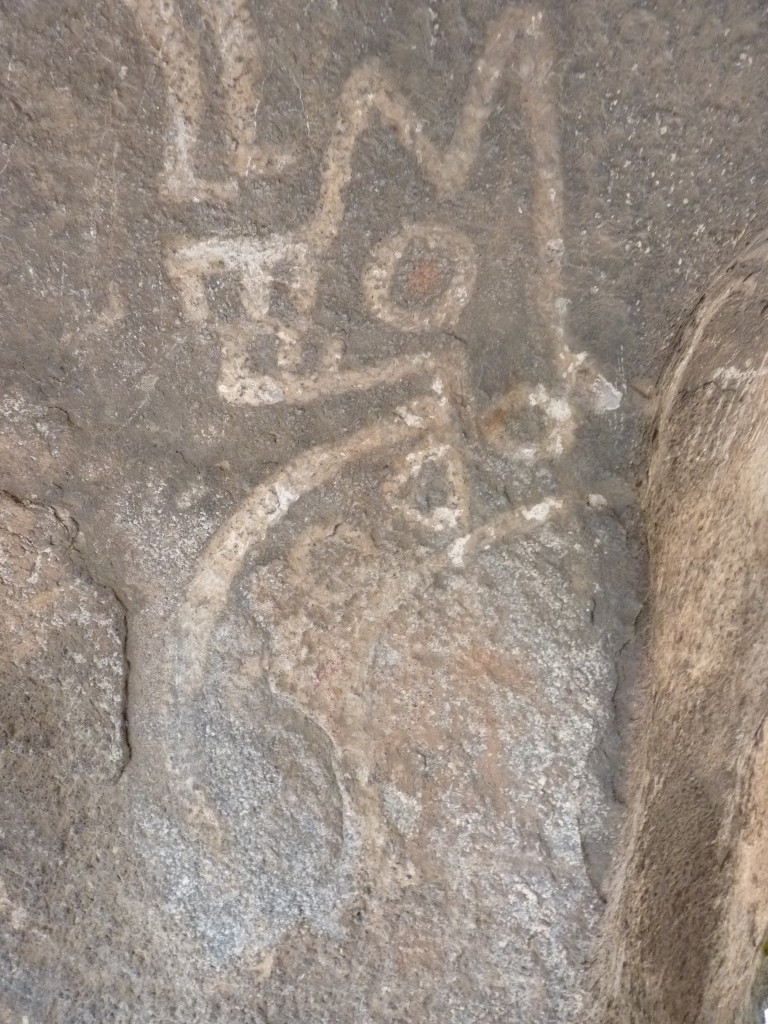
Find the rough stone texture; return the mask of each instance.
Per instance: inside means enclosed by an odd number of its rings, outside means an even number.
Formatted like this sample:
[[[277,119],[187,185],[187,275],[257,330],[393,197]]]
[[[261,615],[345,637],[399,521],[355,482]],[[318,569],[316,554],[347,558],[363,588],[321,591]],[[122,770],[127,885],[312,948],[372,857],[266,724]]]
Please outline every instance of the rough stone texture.
[[[0,751],[0,1019],[16,1022],[463,1022],[580,1020],[585,1011],[586,961],[597,931],[624,780],[618,757],[636,665],[644,572],[636,503],[640,441],[674,320],[764,207],[767,74],[762,6],[586,0],[527,8],[492,2],[164,0],[0,2],[0,270],[3,294],[0,450],[3,634]]]
[[[651,568],[648,692],[635,728],[631,806],[597,970],[604,1004],[595,1019],[659,1024],[693,1022],[762,1024],[768,1004],[766,984],[768,945],[765,724],[768,717],[766,677],[765,596],[768,586],[764,523],[766,514],[766,353],[768,349],[768,241],[764,234],[715,279],[680,332],[679,349],[663,383],[649,475],[648,515]]]

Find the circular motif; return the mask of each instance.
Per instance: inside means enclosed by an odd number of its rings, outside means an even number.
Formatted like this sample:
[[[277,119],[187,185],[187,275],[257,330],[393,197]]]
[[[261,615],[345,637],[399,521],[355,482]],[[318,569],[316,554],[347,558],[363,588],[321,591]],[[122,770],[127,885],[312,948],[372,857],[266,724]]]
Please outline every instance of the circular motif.
[[[476,250],[469,238],[459,231],[439,225],[414,223],[405,226],[396,234],[383,242],[374,250],[372,259],[363,276],[363,289],[366,302],[376,316],[403,331],[420,331],[438,328],[455,323],[471,295],[476,277]]]

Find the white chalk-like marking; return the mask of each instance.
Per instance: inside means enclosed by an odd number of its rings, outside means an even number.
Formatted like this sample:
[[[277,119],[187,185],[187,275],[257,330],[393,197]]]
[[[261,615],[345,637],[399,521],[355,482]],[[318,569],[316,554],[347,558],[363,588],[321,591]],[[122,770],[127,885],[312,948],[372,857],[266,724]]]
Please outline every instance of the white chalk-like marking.
[[[572,417],[571,405],[564,398],[556,398],[549,401],[546,406],[546,410],[548,417],[558,423],[565,423]]]
[[[381,493],[392,509],[406,520],[437,533],[466,528],[469,522],[469,494],[462,457],[456,448],[451,445],[431,441],[424,446],[409,453],[395,464],[394,472],[381,484]],[[424,511],[421,502],[417,499],[419,479],[429,465],[439,473],[448,494],[448,503]],[[430,399],[436,408],[431,417],[433,427],[438,426],[444,410],[439,400]]]
[[[418,438],[420,430],[406,425],[400,417],[376,423],[337,443],[313,448],[282,468],[273,478],[258,486],[219,529],[206,546],[179,612],[177,637],[174,646],[174,670],[175,688],[189,698],[200,690],[207,668],[212,630],[225,608],[231,586],[250,550],[263,544],[271,528],[283,520],[290,509],[303,495],[322,486],[341,472],[346,465],[381,450],[393,450],[410,438]]]
[[[246,0],[200,0],[211,24],[213,40],[218,50],[221,91],[224,98],[224,124],[230,143],[225,159],[228,171],[236,177],[213,181],[201,178],[195,168],[195,158],[206,111],[199,47],[196,37],[187,27],[175,0],[124,0],[158,63],[165,82],[171,127],[166,144],[161,188],[167,199],[198,202],[202,199],[233,199],[237,192],[237,180],[253,175],[277,174],[296,159],[290,148],[265,146],[258,143],[256,121],[259,102],[257,85],[264,77],[263,48]]]
[[[687,330],[687,337],[681,356],[665,390],[665,399],[660,409],[658,421],[658,431],[660,436],[664,437],[667,424],[678,397],[686,371],[694,355],[698,350],[710,325],[730,300],[736,296],[752,296],[758,286],[759,279],[753,274],[735,279],[727,270],[713,285],[707,295],[707,300],[691,319],[691,323]],[[764,259],[766,254],[766,237],[764,233],[744,256],[757,255]]]
[[[593,404],[596,411],[601,412],[613,411],[619,408],[623,399],[623,395],[621,391],[607,380],[602,375],[598,375],[593,382],[590,389],[593,397]]]
[[[474,287],[477,261],[474,244],[463,233],[451,228],[427,224],[410,224],[378,246],[363,277],[363,291],[368,307],[383,321],[407,332],[435,329],[455,323],[467,302]],[[428,257],[435,251],[452,265],[451,279],[426,307],[405,308],[392,301],[391,293],[397,270],[404,254],[413,243],[420,243]]]
[[[508,537],[522,536],[546,522],[552,513],[563,508],[564,502],[560,499],[548,498],[530,507],[522,506],[516,509],[500,514],[473,531],[459,538],[450,545],[447,552],[448,560],[453,566],[460,567],[464,565],[469,555],[485,550]]]
[[[396,412],[409,427],[420,428],[424,428],[426,425],[423,418],[410,411],[407,407],[397,407]]]
[[[375,114],[415,156],[420,171],[442,197],[453,197],[463,189],[479,153],[481,136],[507,69],[518,72],[522,103],[529,120],[536,168],[533,202],[533,227],[539,262],[534,279],[535,302],[551,332],[558,373],[567,381],[573,360],[565,338],[567,303],[560,288],[563,245],[562,181],[557,123],[549,73],[553,61],[541,14],[522,7],[510,7],[491,26],[448,147],[439,150],[426,136],[424,123],[377,60],[365,62],[351,74],[341,93],[338,120],[324,158],[320,195],[313,217],[291,235],[210,239],[176,245],[165,263],[178,288],[187,319],[197,323],[210,318],[204,279],[222,271],[240,276],[242,304],[247,317],[276,340],[277,371],[259,371],[259,352],[245,351],[247,344],[223,344],[219,394],[233,404],[255,405],[303,402],[408,379],[429,365],[439,369],[440,359],[431,356],[420,362],[399,357],[364,369],[346,370],[338,365],[341,352],[333,341],[314,374],[302,370],[302,341],[315,300],[321,261],[338,234],[345,212],[343,193],[351,177],[355,147]],[[454,323],[473,293],[477,261],[473,243],[454,229],[435,224],[409,224],[376,248],[363,275],[363,294],[373,314],[404,331],[436,330]],[[165,6],[150,0],[126,0],[154,49],[163,54],[169,99],[178,127],[167,168],[167,179],[191,180],[190,154],[204,109],[196,53],[172,0]],[[224,11],[214,16],[223,61],[222,80],[228,91],[233,138],[246,132],[243,112],[251,102],[250,84],[236,75],[246,43],[259,50],[243,0],[224,0]],[[425,266],[425,304],[405,307],[391,298],[396,271],[412,244],[439,255],[448,277],[435,296],[428,291],[430,268]],[[289,324],[269,316],[270,295],[276,281],[286,285],[297,314]],[[559,454],[571,442],[571,429],[553,435],[548,454]],[[254,143],[250,137],[243,149],[250,151]]]
[[[741,387],[748,387],[757,379],[766,376],[768,369],[765,365],[765,359],[759,367],[747,367],[742,369],[732,366],[718,368],[712,376],[714,381],[724,388]]]
[[[456,566],[462,566],[464,563],[465,552],[470,540],[470,534],[458,539],[449,547],[448,552],[449,559],[452,564]]]
[[[527,520],[542,523],[547,520],[553,510],[561,508],[563,504],[562,500],[552,498],[548,498],[541,502],[528,508],[523,508],[521,511],[522,516]]]

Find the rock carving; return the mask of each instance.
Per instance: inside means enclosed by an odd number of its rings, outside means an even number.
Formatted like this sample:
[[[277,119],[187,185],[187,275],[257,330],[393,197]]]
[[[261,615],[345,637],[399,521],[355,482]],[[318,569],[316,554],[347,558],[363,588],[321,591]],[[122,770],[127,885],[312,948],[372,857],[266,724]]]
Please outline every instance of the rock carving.
[[[133,13],[141,31],[159,63],[166,85],[171,127],[164,157],[162,192],[170,200],[184,201],[214,198],[232,198],[237,189],[236,180],[214,181],[203,179],[196,169],[198,139],[205,108],[199,53],[193,34],[185,25],[175,0],[123,0]],[[228,167],[237,178],[277,173],[294,160],[290,150],[260,145],[257,141],[255,120],[259,105],[257,82],[262,73],[263,49],[245,0],[201,0],[221,61],[221,83],[225,98],[224,117],[229,144]]]
[[[222,353],[217,393],[235,407],[307,403],[331,396],[406,382],[422,394],[350,435],[300,454],[261,485],[220,526],[201,555],[178,613],[167,666],[173,689],[164,727],[179,804],[174,815],[144,812],[138,833],[174,913],[199,935],[214,961],[224,963],[253,944],[265,952],[302,919],[322,930],[353,889],[359,865],[381,860],[376,826],[394,811],[392,789],[383,806],[355,749],[365,749],[365,728],[351,696],[365,678],[373,642],[407,587],[425,587],[427,569],[455,572],[500,540],[538,529],[565,507],[554,495],[478,521],[466,472],[466,440],[459,421],[468,409],[484,440],[514,461],[560,457],[573,442],[577,423],[572,397],[601,378],[589,369],[587,354],[573,354],[567,341],[561,267],[564,250],[562,184],[549,43],[540,14],[510,6],[491,26],[448,147],[441,151],[428,138],[424,124],[377,60],[354,69],[340,95],[338,119],[326,151],[317,206],[308,221],[294,232],[263,238],[247,233],[177,240],[168,246],[165,267],[176,287],[186,322],[216,331]],[[481,134],[509,69],[515,69],[534,147],[533,221],[537,259],[532,282],[539,317],[548,330],[556,387],[517,387],[476,419],[463,349],[419,352],[360,367],[346,364],[342,340],[325,335],[315,361],[308,359],[307,333],[313,329],[320,270],[339,236],[355,147],[363,131],[387,124],[439,196],[449,200],[464,190],[480,150]],[[361,525],[323,518],[297,527],[303,505],[343,482],[352,469],[382,462],[378,486],[379,515],[428,542],[422,566],[405,570],[398,584],[384,577],[365,601],[365,632],[333,656],[333,679],[347,678],[336,713],[312,711],[309,696],[328,674],[328,652],[315,659],[307,647],[313,626],[260,594],[249,594],[245,582],[273,538],[288,528],[292,538],[284,557],[299,588],[297,566],[311,567],[314,546],[337,533],[351,559],[362,550],[370,567],[385,557]],[[477,273],[477,242],[455,229],[434,222],[407,222],[374,248],[360,278],[361,295],[371,316],[405,333],[428,335],[454,326],[471,299]],[[194,172],[193,155],[201,117],[199,71],[189,39],[172,1],[126,0],[162,61],[175,133],[166,152],[162,189],[172,200],[228,199],[236,186],[202,181]],[[231,0],[212,16],[229,89],[228,123],[236,175],[271,167],[252,132],[253,76],[245,73],[245,41],[257,39],[244,5]],[[541,442],[525,445],[504,439],[493,426],[519,409],[539,409],[545,423]],[[206,287],[213,274],[238,281],[243,318],[218,324]],[[352,598],[358,584],[348,579],[335,591],[321,588],[331,604]],[[292,867],[285,843],[293,835],[306,860]],[[397,291],[405,267],[413,302],[404,303]],[[297,769],[289,776],[274,776],[281,755]],[[425,496],[434,479],[436,498]]]

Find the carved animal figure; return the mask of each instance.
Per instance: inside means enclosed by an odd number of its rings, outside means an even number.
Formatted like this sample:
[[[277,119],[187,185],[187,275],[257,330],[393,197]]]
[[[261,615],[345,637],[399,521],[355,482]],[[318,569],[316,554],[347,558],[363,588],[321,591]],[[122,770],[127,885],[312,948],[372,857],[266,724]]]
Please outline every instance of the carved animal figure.
[[[768,637],[765,626],[768,585],[768,317],[768,233],[759,238],[715,280],[681,330],[677,354],[663,381],[650,461],[647,506],[651,572],[648,694],[636,729],[633,790],[624,848],[616,873],[596,968],[600,995],[593,1019],[601,1024],[738,1024],[766,1019],[768,1002],[768,747],[765,724],[768,713]]]

